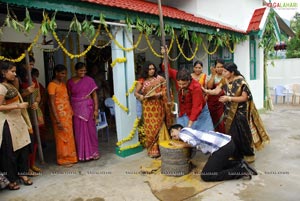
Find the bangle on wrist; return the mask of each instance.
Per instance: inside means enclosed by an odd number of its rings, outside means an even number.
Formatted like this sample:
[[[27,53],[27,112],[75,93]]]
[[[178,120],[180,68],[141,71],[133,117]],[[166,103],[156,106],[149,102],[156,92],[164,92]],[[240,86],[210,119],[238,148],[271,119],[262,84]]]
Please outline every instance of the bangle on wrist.
[[[232,100],[232,99],[229,95],[228,100],[230,103]]]

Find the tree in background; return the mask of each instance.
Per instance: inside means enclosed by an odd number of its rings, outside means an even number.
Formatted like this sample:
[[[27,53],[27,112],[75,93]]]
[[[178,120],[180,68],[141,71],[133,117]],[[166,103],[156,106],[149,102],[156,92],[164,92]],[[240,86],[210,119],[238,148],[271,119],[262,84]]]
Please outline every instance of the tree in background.
[[[288,40],[287,45],[286,57],[289,58],[300,58],[300,13],[297,12],[291,21],[291,25],[290,26],[292,30],[296,33],[296,36]]]

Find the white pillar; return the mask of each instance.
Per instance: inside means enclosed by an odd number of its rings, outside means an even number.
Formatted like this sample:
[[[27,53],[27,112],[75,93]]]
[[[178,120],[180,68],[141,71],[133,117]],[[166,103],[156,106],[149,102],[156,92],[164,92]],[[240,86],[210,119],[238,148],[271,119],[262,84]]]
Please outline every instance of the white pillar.
[[[112,50],[112,61],[118,58],[126,57],[127,61],[123,63],[117,63],[113,68],[113,77],[114,91],[114,95],[120,103],[129,109],[127,113],[121,108],[117,104],[115,107],[115,113],[116,127],[118,142],[126,137],[127,137],[133,128],[134,122],[137,116],[136,113],[136,100],[133,93],[130,93],[128,97],[126,95],[133,84],[135,80],[134,61],[134,56],[133,51],[126,52],[120,48],[113,42],[111,46]],[[133,41],[132,33],[125,29],[125,27],[120,27],[112,26],[111,31],[117,41],[125,48],[132,47],[132,45],[127,37],[130,37],[130,40]],[[121,145],[121,147],[130,145],[134,144],[138,142],[138,137],[137,132],[133,139]],[[127,31],[127,35],[126,37],[125,31]]]

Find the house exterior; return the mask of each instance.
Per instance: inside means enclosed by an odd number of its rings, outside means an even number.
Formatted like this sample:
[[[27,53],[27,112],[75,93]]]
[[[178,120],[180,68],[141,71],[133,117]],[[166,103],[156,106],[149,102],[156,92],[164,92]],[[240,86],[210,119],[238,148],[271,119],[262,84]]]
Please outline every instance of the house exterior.
[[[110,73],[116,105],[116,128],[119,142],[129,136],[130,140],[120,143],[116,154],[136,149],[138,152],[138,135],[128,135],[135,133],[135,125],[136,119],[136,100],[132,93],[133,85],[136,78],[136,68],[139,60],[150,60],[158,65],[162,60],[160,53],[161,40],[159,36],[154,34],[159,24],[157,1],[129,0],[82,0],[75,1],[57,0],[39,1],[33,0],[29,1],[1,0],[1,18],[4,24],[7,14],[5,9],[7,5],[18,14],[23,15],[27,7],[33,14],[35,27],[29,34],[19,33],[7,26],[2,28],[1,42],[10,42],[31,43],[39,32],[43,17],[43,10],[50,13],[57,11],[57,36],[62,40],[58,42],[56,38],[50,34],[45,35],[47,39],[55,42],[50,44],[45,43],[45,37],[40,37],[32,49],[36,59],[36,64],[39,68],[43,84],[47,84],[47,78],[51,72],[51,67],[43,68],[49,60],[69,66],[69,76],[71,76],[74,64],[78,61],[86,59],[86,54],[79,54],[91,47],[91,40],[73,32],[69,34],[69,27],[74,15],[78,16],[80,23],[84,20],[86,15],[96,25],[104,26],[100,14],[104,15],[105,23],[110,30],[102,29],[94,46],[101,45],[106,42],[110,42],[110,51],[111,59],[106,59],[105,72]],[[167,35],[166,39],[169,46],[174,42],[170,54],[170,63],[173,68],[192,68],[193,61],[201,59],[204,64],[204,71],[209,74],[209,68],[219,56],[228,62],[235,62],[249,84],[257,107],[263,109],[264,95],[263,49],[258,46],[263,34],[270,8],[263,6],[263,1],[259,0],[250,1],[244,0],[234,0],[229,3],[225,0],[200,1],[196,0],[180,1],[164,0],[162,7],[165,25],[173,28],[175,36]],[[211,44],[210,36],[225,36],[229,38],[219,46]],[[202,39],[202,46],[190,40],[194,32]],[[150,34],[142,34],[145,39],[140,40],[140,34],[147,31],[151,24],[155,27]],[[233,41],[233,38],[242,38],[238,44],[236,40],[230,44],[225,42]],[[188,32],[189,40],[180,35]],[[45,53],[45,48],[49,52],[53,51],[52,57]],[[127,20],[133,21],[130,25],[132,29],[126,28],[129,24]],[[61,48],[56,51],[61,43],[66,49]],[[138,49],[133,45],[139,42]],[[143,26],[138,26],[139,19]],[[147,27],[142,31],[137,28]],[[277,29],[279,35],[281,30]],[[108,69],[108,65],[113,67]]]

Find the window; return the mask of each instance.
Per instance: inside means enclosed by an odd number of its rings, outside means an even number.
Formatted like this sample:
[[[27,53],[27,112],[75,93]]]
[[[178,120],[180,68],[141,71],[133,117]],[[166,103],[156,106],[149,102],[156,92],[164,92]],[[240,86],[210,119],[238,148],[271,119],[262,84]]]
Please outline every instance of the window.
[[[248,42],[250,42],[249,46],[250,50],[249,49],[250,57],[250,80],[255,80],[256,78],[256,43],[255,38],[254,36],[250,36],[250,41]]]
[[[217,51],[213,54],[208,56],[208,70],[210,74],[210,67],[215,65],[216,58],[217,59],[223,59],[225,63],[233,62],[233,58],[234,54],[229,51],[228,47],[221,47],[219,46]],[[209,52],[212,52],[215,48],[216,47],[211,45],[209,48]],[[233,47],[230,48],[233,49]]]

